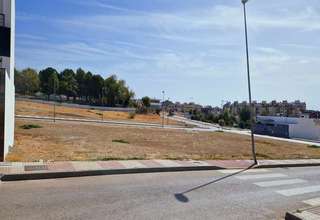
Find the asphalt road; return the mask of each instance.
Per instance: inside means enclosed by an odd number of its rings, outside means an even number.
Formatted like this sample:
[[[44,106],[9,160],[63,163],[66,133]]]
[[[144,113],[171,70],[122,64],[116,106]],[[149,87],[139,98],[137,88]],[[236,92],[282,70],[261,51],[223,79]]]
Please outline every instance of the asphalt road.
[[[19,182],[0,182],[0,220],[13,219],[127,219],[232,219],[279,219],[288,210],[293,210],[306,206],[302,201],[313,198],[320,197],[320,170],[317,166],[307,168],[271,169],[265,169],[243,172],[235,174],[225,173],[231,171],[206,171],[175,173],[162,173],[90,177]]]

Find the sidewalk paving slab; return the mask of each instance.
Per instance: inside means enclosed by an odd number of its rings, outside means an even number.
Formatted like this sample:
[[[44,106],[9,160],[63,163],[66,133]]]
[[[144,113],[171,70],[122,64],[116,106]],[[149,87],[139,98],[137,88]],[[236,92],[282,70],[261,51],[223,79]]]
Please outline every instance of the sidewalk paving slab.
[[[310,166],[320,166],[320,159],[313,159],[311,160],[263,160],[259,161],[259,165],[253,166],[253,161],[249,160],[208,160],[204,161],[186,160],[139,160],[117,161],[77,161],[53,162],[11,163],[8,162],[0,163],[0,175],[2,181],[27,180],[32,179],[64,178],[69,177],[104,175],[126,174],[139,173],[162,172],[198,171],[203,170],[236,169],[259,168],[295,167]]]
[[[285,220],[319,220],[320,218],[320,206],[313,206],[315,207],[311,207],[298,210],[295,212],[287,212],[285,218]]]

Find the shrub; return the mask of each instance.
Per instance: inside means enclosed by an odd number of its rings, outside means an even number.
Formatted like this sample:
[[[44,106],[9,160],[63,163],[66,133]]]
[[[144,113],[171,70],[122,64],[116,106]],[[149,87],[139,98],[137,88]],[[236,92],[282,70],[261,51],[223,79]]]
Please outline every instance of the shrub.
[[[27,124],[20,126],[20,128],[28,130],[31,129],[42,128],[42,126],[34,124]]]
[[[311,148],[315,148],[320,149],[320,146],[316,145],[310,145],[307,147]]]
[[[222,119],[221,118],[218,122],[220,126],[225,126],[225,121]]]
[[[134,112],[130,112],[128,118],[130,119],[134,119],[136,115],[136,113]]]
[[[120,143],[125,144],[129,144],[129,142],[122,139],[115,139],[117,140],[112,140],[113,143]]]

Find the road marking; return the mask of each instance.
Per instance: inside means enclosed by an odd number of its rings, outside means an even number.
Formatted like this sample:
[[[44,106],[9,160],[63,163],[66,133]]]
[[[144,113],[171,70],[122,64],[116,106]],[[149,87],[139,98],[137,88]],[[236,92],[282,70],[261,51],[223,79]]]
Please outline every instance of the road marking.
[[[320,191],[320,185],[316,185],[314,186],[302,187],[289,189],[285,190],[283,190],[275,191],[278,193],[285,196],[291,196],[305,194],[307,193],[318,192]]]
[[[316,198],[315,198],[303,201],[303,203],[305,203],[312,206],[320,206],[320,197]]]
[[[263,187],[267,187],[278,186],[294,184],[303,183],[307,182],[306,180],[298,179],[291,179],[287,180],[279,180],[273,181],[257,182],[253,184]]]
[[[286,177],[288,176],[284,174],[280,174],[274,173],[276,174],[261,174],[251,175],[247,175],[237,176],[236,178],[243,180],[257,179],[270,178],[277,178]]]
[[[269,172],[269,170],[265,169],[251,169],[247,170],[241,169],[228,169],[226,170],[219,170],[218,172],[225,174],[231,174],[240,172],[243,173],[254,173],[265,172]]]

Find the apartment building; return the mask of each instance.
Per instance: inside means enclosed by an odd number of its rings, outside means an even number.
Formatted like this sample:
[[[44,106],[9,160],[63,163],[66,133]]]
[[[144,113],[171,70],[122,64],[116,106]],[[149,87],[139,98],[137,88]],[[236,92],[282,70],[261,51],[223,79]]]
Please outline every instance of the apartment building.
[[[306,111],[306,103],[298,100],[293,102],[289,102],[285,100],[281,102],[273,101],[269,102],[263,101],[259,103],[255,101],[253,102],[254,110],[255,115],[270,116],[274,116],[295,117],[302,117],[304,112]],[[241,109],[249,107],[249,103],[245,102],[240,103],[238,102],[233,102],[235,103],[228,102],[223,106],[224,110],[228,109],[231,113],[235,115],[239,115]]]
[[[15,101],[14,76],[14,70],[15,64],[14,62],[15,52],[14,48],[15,44],[15,0],[0,0],[0,66],[0,161],[4,161],[6,155],[14,142],[14,117]]]

